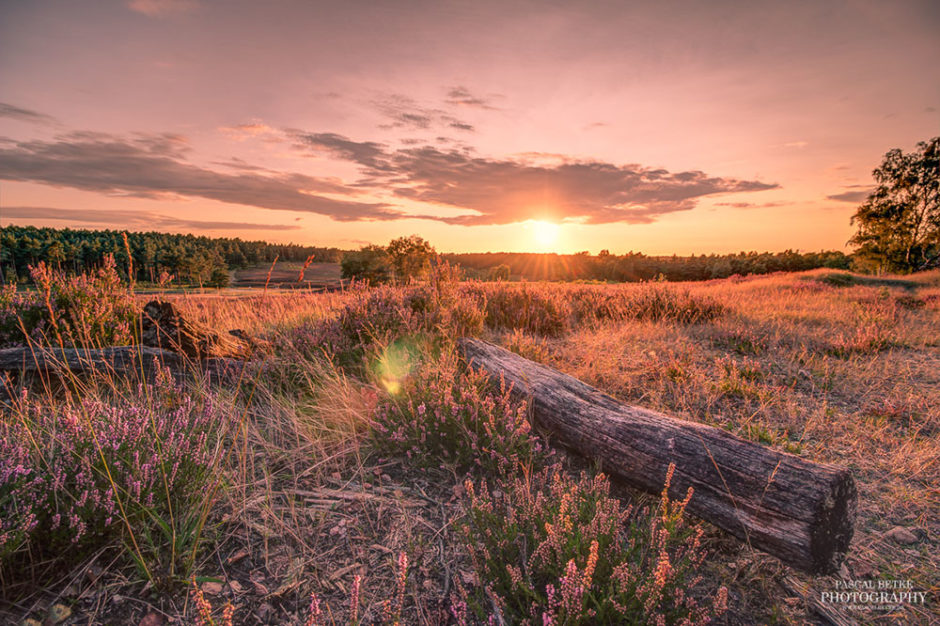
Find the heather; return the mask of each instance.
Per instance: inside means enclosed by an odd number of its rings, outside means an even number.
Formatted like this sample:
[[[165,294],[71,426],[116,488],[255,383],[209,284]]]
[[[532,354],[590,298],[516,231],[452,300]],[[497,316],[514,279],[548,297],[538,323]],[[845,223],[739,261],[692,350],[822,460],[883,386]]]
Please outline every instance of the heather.
[[[404,387],[387,394],[377,407],[374,416],[374,446],[381,452],[404,454],[416,466],[431,466],[445,464],[464,470],[472,468],[497,476],[511,475],[523,467],[540,466],[546,462],[548,454],[545,446],[533,431],[529,422],[526,402],[511,397],[511,390],[505,387],[493,389],[484,374],[461,366],[454,351],[447,351],[435,362],[416,364],[417,371],[407,377]]]
[[[719,588],[712,602],[700,603],[690,591],[703,580],[698,572],[706,555],[701,543],[703,530],[685,519],[684,509],[692,495],[691,489],[680,502],[669,498],[670,469],[658,507],[635,510],[609,495],[609,483],[603,474],[574,478],[555,467],[538,472],[527,472],[497,484],[499,490],[467,481],[466,518],[461,528],[479,585],[458,607],[458,621],[465,621],[469,613],[485,620],[498,615],[511,624],[707,623],[725,610],[727,589]]]
[[[155,388],[140,388],[125,397],[88,397],[56,404],[27,393],[17,399],[14,413],[0,423],[0,551],[3,573],[8,582],[21,580],[34,564],[50,558],[73,562],[102,547],[122,544],[143,575],[156,584],[171,584],[185,578],[198,550],[202,492],[216,480],[222,452],[220,441],[228,420],[211,399],[198,400],[165,378]]]
[[[852,468],[861,492],[857,534],[842,576],[911,578],[922,589],[936,574],[935,525],[937,449],[936,327],[940,285],[935,274],[828,281],[826,271],[678,284],[596,285],[471,281],[450,269],[435,268],[421,281],[406,285],[360,286],[331,293],[175,294],[169,297],[187,315],[220,331],[237,328],[267,343],[235,381],[210,380],[198,363],[169,379],[117,374],[13,377],[2,413],[3,586],[1,616],[45,620],[52,604],[67,604],[81,623],[138,623],[150,612],[196,623],[500,623],[760,623],[811,621],[811,609],[779,584],[800,574],[684,513],[687,495],[667,488],[658,501],[630,492],[586,462],[552,446],[521,394],[487,380],[457,356],[456,337],[479,336],[585,381],[625,402],[723,428],[763,445]],[[93,320],[93,300],[111,292],[117,320],[126,301],[137,311],[153,295],[133,294],[117,267],[115,283],[50,274],[50,302],[73,281],[91,293],[75,318],[54,307],[63,343],[129,341],[100,330],[83,336],[70,319]],[[57,344],[42,290],[4,295],[12,317],[44,316],[33,345]],[[885,534],[897,525],[912,529],[914,543],[900,544]],[[902,613],[906,622],[930,623],[927,615],[912,609]]]
[[[41,262],[29,270],[37,290],[29,292],[17,292],[15,284],[4,288],[0,294],[0,346],[22,345],[27,343],[93,347],[133,344],[134,326],[139,311],[131,292],[118,274],[113,256],[107,255],[99,268],[89,273],[68,276],[60,270],[51,268]]]
[[[347,301],[334,317],[304,322],[278,340],[281,346],[288,345],[307,357],[328,359],[351,371],[361,371],[369,357],[376,358],[386,346],[403,337],[451,338],[480,332],[484,317],[480,298],[459,293],[452,277],[447,274],[447,268],[442,268],[433,275],[430,283],[417,287],[397,288],[385,286],[373,289],[361,288],[352,291]]]

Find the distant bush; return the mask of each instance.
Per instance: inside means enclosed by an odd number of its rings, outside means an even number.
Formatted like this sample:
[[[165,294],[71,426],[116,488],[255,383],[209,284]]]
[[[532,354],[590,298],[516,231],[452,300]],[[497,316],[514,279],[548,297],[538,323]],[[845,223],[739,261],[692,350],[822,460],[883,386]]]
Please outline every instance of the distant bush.
[[[437,361],[422,364],[398,386],[398,381],[375,411],[375,444],[382,452],[407,455],[418,466],[436,466],[445,464],[463,469],[475,467],[497,475],[512,474],[523,464],[541,466],[547,459],[548,451],[533,431],[528,420],[526,403],[511,399],[509,389],[493,390],[485,374],[462,368],[455,353],[446,351]]]
[[[49,268],[43,262],[31,269],[32,277],[37,287],[37,292],[18,292],[13,288],[6,288],[0,295],[0,346],[20,345],[29,340],[42,343],[57,343],[61,340],[66,345],[89,347],[131,344],[138,308],[127,285],[120,280],[113,257],[109,255],[105,259],[102,267],[92,273],[69,276]]]
[[[222,268],[215,268],[211,274],[206,286],[217,288],[229,287],[231,280],[229,270]]]
[[[609,497],[609,483],[603,475],[574,481],[557,468],[501,482],[495,492],[467,481],[466,519],[460,528],[479,584],[472,593],[465,591],[453,609],[459,623],[466,623],[470,613],[481,621],[499,614],[503,623],[518,624],[706,623],[726,609],[727,591],[719,588],[713,601],[703,606],[692,593],[702,580],[698,572],[706,556],[700,544],[702,529],[687,522],[684,511],[692,491],[682,502],[672,502],[667,496],[671,467],[658,509],[651,511],[622,510],[619,500]]]
[[[487,275],[487,279],[494,281],[507,281],[510,279],[511,271],[509,265],[501,264],[489,269]]]
[[[341,262],[341,274],[343,278],[360,280],[370,285],[376,285],[390,282],[393,276],[393,270],[390,258],[385,248],[375,245],[366,245],[358,251],[347,252],[343,256]]]
[[[819,281],[832,286],[839,287],[844,287],[858,284],[855,278],[852,274],[845,273],[829,272],[818,277]]]

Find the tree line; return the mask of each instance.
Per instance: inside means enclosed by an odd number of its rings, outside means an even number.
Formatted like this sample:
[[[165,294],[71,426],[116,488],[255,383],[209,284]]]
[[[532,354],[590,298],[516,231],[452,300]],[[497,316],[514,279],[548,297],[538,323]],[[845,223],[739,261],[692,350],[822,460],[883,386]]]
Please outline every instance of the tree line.
[[[512,253],[454,254],[443,255],[447,261],[463,268],[470,276],[483,279],[523,278],[529,280],[558,280],[562,281],[585,280],[628,282],[651,280],[660,278],[671,281],[694,281],[728,277],[733,275],[762,274],[779,271],[802,271],[821,267],[850,269],[852,258],[842,252],[832,251],[802,253],[790,250],[777,253],[743,252],[723,255],[651,256],[636,252],[617,255],[603,249],[597,256],[584,252],[569,255]]]
[[[0,279],[7,283],[29,280],[29,267],[42,262],[70,273],[86,272],[99,266],[106,255],[112,254],[121,272],[137,281],[150,282],[187,282],[191,284],[221,286],[228,281],[228,270],[272,261],[276,258],[285,261],[304,261],[312,255],[317,262],[338,262],[344,253],[341,249],[242,240],[238,238],[213,238],[188,234],[172,234],[156,232],[129,232],[113,230],[89,230],[45,228],[12,225],[0,227]]]
[[[357,251],[226,238],[152,232],[134,233],[112,230],[97,231],[16,226],[0,227],[0,277],[7,283],[29,281],[29,268],[41,262],[70,273],[82,273],[99,266],[105,255],[112,254],[123,276],[132,271],[134,281],[226,286],[230,269],[270,263],[274,260],[301,262],[313,255],[317,262],[340,262],[344,279],[353,278],[374,284],[394,282],[400,283],[423,278],[434,264],[443,260],[460,269],[466,277],[486,280],[511,279],[562,281],[589,280],[623,282],[662,279],[676,281],[704,280],[729,276],[803,270],[824,267],[849,269],[853,258],[840,252],[796,252],[768,253],[746,252],[725,255],[651,256],[636,252],[617,255],[604,250],[600,254],[476,253],[438,255],[430,243],[416,235],[394,239],[387,246],[367,245]]]
[[[460,269],[465,277],[486,280],[509,280],[514,279],[560,281],[592,281],[631,282],[658,279],[674,281],[690,281],[723,278],[734,275],[761,274],[779,271],[800,271],[822,267],[850,269],[852,257],[837,251],[802,253],[790,250],[778,253],[745,252],[724,255],[648,256],[634,251],[618,256],[603,249],[597,256],[584,252],[569,255],[536,253],[486,253],[438,254],[430,243],[420,237],[413,235],[394,239],[386,246],[371,244],[343,256],[341,264],[343,278],[361,280],[374,284],[395,282],[402,283],[423,278],[435,263],[445,262]]]

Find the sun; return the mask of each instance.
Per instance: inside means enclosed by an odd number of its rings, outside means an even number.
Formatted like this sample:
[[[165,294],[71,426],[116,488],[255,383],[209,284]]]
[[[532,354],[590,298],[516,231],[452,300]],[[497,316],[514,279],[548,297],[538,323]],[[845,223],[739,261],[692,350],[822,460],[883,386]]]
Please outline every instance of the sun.
[[[534,238],[539,245],[543,247],[548,247],[552,246],[557,242],[560,230],[560,225],[549,222],[539,221],[534,221],[532,224]]]

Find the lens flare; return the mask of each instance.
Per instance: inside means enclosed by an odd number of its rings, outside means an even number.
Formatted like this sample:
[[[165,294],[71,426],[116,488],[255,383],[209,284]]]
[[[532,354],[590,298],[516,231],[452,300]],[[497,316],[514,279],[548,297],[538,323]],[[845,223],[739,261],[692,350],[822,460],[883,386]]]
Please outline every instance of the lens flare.
[[[406,339],[402,339],[391,344],[384,349],[375,363],[373,371],[382,387],[391,394],[395,395],[401,392],[403,383],[411,372],[416,360],[416,346]]]

